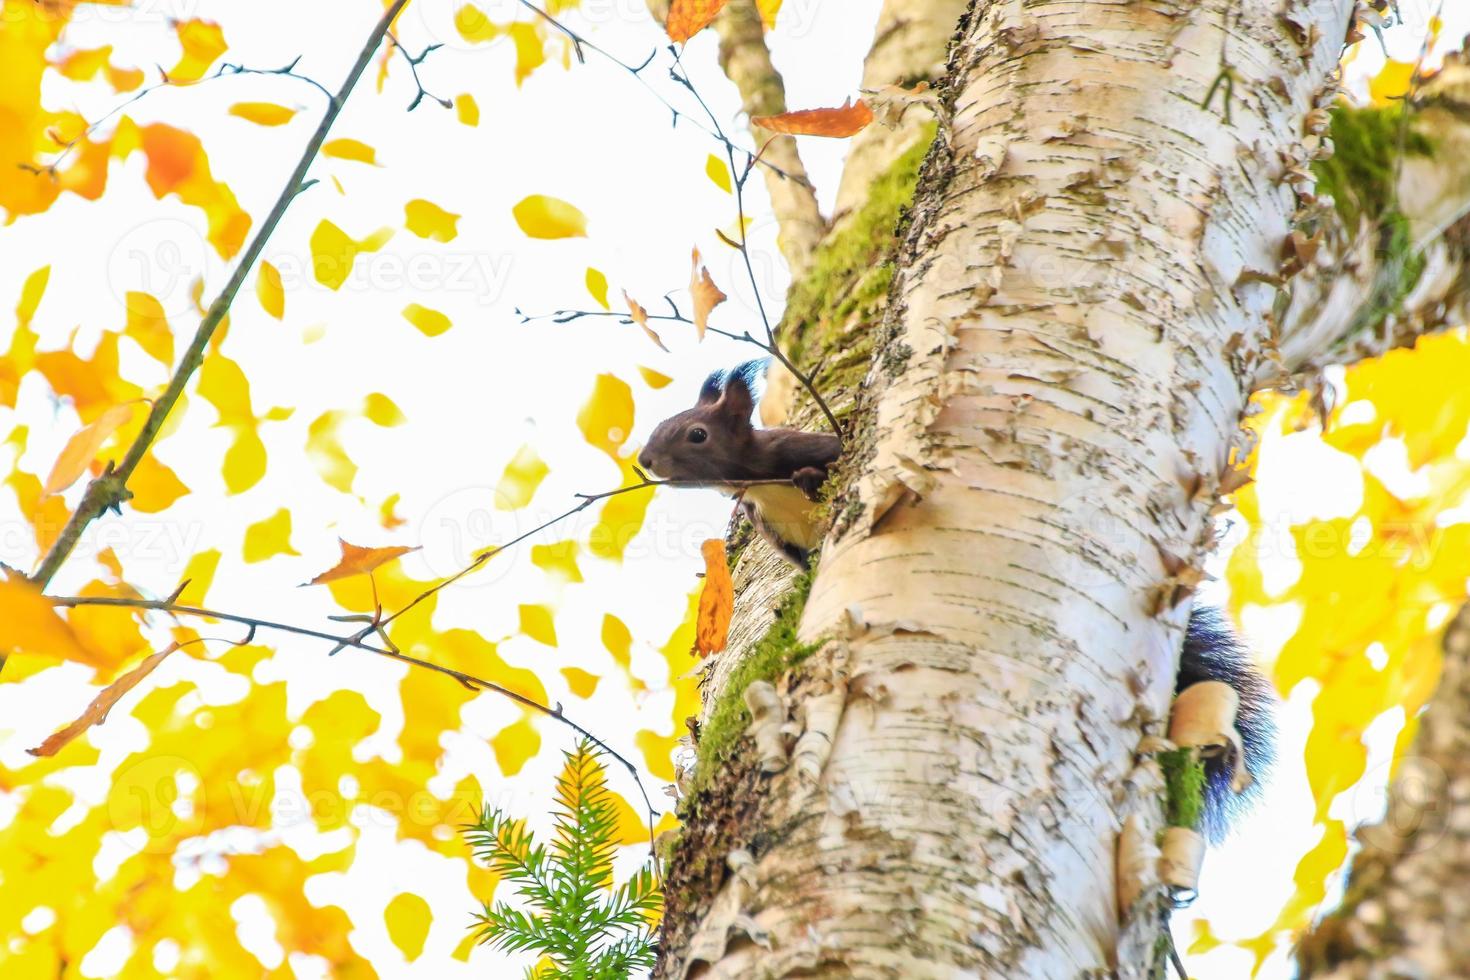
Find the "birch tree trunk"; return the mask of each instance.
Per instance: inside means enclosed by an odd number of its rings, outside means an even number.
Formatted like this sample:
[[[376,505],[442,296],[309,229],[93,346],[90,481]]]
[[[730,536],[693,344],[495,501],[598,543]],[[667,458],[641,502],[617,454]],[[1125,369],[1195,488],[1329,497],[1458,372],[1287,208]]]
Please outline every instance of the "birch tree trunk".
[[[1397,977],[1470,977],[1470,795],[1470,662],[1470,609],[1466,609],[1448,629],[1444,640],[1444,667],[1439,690],[1425,710],[1412,754],[1400,763],[1384,820],[1357,833],[1362,848],[1353,860],[1344,902],[1300,942],[1297,959],[1301,977],[1316,980],[1390,980]]]
[[[830,506],[836,520],[795,638],[768,632],[706,714],[706,741],[737,695],[754,715],[754,752],[730,753],[728,767],[702,772],[670,874],[662,975],[680,976],[1147,976],[1159,965],[1162,899],[1148,862],[1133,867],[1121,908],[1114,859],[1121,833],[1147,848],[1161,822],[1162,776],[1136,753],[1143,736],[1161,731],[1204,530],[1249,382],[1267,352],[1282,250],[1298,211],[1292,164],[1307,161],[1304,118],[1327,100],[1349,13],[1348,0],[1293,0],[1269,7],[1218,1],[1140,5],[975,2],[960,27],[942,94],[949,116],[926,162],[878,334],[848,456],[849,484]],[[1230,72],[1234,103],[1201,108],[1213,81]]]

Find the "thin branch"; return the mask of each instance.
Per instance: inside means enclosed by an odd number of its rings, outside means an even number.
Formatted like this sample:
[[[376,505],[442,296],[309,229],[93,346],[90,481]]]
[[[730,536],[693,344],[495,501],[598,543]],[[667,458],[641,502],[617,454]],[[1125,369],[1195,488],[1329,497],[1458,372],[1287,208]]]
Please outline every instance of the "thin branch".
[[[391,31],[386,35],[393,47],[401,53],[409,65],[413,79],[418,91],[408,107],[408,111],[415,110],[426,96],[448,110],[454,106],[451,100],[437,96],[427,90],[422,83],[417,67],[434,51],[444,45],[437,43],[426,46],[418,56],[412,56]]]
[[[773,326],[764,304],[758,279],[749,254],[744,203],[744,188],[759,157],[748,153],[744,169],[736,167],[734,145],[725,137],[718,119],[683,70],[677,50],[672,48],[675,63],[670,69],[671,78],[686,88],[701,107],[725,145],[729,165],[734,184],[740,239],[735,244],[742,257],[766,335],[765,349],[781,363],[803,386],[824,414],[829,425],[840,440],[845,439],[842,427],[825,399],[816,387],[811,377],[798,370],[781,349],[776,340]]]
[[[551,707],[520,693],[477,676],[412,656],[357,640],[350,640],[347,645],[358,650],[442,674],[452,678],[471,690],[492,692],[559,722],[595,744],[627,769],[642,795],[649,818],[651,850],[656,812],[635,765],[590,731],[567,716],[559,705]],[[54,605],[69,608],[84,606],[118,607],[163,612],[175,615],[207,618],[246,625],[252,638],[256,630],[263,629],[333,642],[342,640],[333,634],[305,627],[194,606],[179,605],[170,600],[152,600],[121,597],[96,597],[69,596],[49,598]]]
[[[237,293],[296,194],[327,135],[349,95],[406,0],[393,0],[373,29],[337,94],[332,99],[273,207],[246,248],[228,282],[210,306],[163,395],[154,402],[146,422],[123,459],[89,484],[79,505],[30,580],[44,588],[72,552],[85,528],[108,509],[116,509],[131,496],[125,485],[150,448],[190,378],[203,359],[205,349],[229,309]]]
[[[604,499],[640,490],[662,486],[681,488],[745,488],[762,485],[791,485],[791,479],[776,479],[712,482],[688,480],[650,480],[639,471],[641,482],[612,490],[593,494],[576,494],[579,503],[556,516],[502,544],[482,550],[468,565],[420,593],[402,607],[386,617],[380,618],[351,637],[336,637],[340,644],[330,652],[334,654],[345,647],[357,645],[375,632],[380,631],[432,596],[476,571],[493,557],[590,507],[594,503]]]
[[[89,124],[75,137],[62,145],[55,158],[43,166],[27,163],[17,164],[23,169],[36,174],[45,174],[55,177],[61,165],[78,145],[88,138],[110,119],[130,106],[156,91],[167,88],[187,88],[227,76],[250,75],[273,75],[293,78],[311,85],[331,100],[333,94],[316,80],[294,70],[300,60],[299,55],[287,65],[274,69],[261,69],[225,62],[212,74],[196,80],[182,81],[173,79],[160,69],[162,80],[142,88]]]
[[[713,129],[704,125],[674,104],[649,83],[643,72],[653,61],[657,54],[655,49],[642,63],[635,65],[627,62],[591,41],[542,8],[527,0],[519,0],[520,4],[546,21],[569,38],[573,45],[580,63],[585,63],[585,51],[593,52],[629,74],[669,111],[675,126],[681,118],[715,139],[730,152],[736,148],[718,125]],[[813,187],[805,174],[788,173],[770,162],[760,160],[759,164],[772,172],[808,188]]]

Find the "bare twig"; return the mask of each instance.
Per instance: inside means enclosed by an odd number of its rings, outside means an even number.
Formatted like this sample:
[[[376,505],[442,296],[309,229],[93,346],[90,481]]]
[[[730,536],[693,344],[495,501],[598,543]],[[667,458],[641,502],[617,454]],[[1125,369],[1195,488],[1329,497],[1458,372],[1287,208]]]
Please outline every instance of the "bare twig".
[[[434,51],[443,46],[437,43],[426,46],[419,55],[413,56],[403,47],[391,30],[387,36],[393,47],[401,53],[409,65],[418,92],[408,106],[408,111],[415,110],[426,96],[448,110],[453,107],[453,102],[449,99],[437,96],[427,90],[422,83],[417,67]]]
[[[824,414],[829,425],[840,440],[844,439],[843,431],[832,410],[810,377],[799,370],[783,352],[776,340],[773,325],[765,308],[759,283],[750,256],[747,237],[744,201],[744,188],[758,160],[758,155],[746,153],[745,167],[737,169],[734,145],[727,139],[717,118],[682,68],[677,49],[671,47],[674,57],[674,64],[670,69],[670,77],[689,91],[703,110],[724,144],[734,185],[737,209],[739,240],[733,243],[741,254],[766,336],[765,344],[759,344],[781,363],[803,386]]]
[[[386,648],[375,646],[360,640],[350,640],[347,645],[358,650],[448,676],[471,690],[492,692],[557,721],[595,744],[627,769],[642,796],[648,817],[651,849],[657,814],[635,764],[584,727],[566,715],[560,705],[549,706],[520,693],[477,676]],[[177,616],[201,617],[246,625],[250,630],[245,642],[249,642],[257,630],[263,629],[338,643],[341,639],[333,634],[305,627],[194,606],[179,605],[170,600],[152,600],[121,597],[92,597],[70,596],[50,598],[52,603],[60,607],[100,606],[130,608],[168,613]]]
[[[30,580],[44,588],[74,549],[84,529],[106,510],[119,508],[131,495],[125,484],[143,459],[203,357],[207,345],[227,313],[237,293],[296,194],[327,135],[349,95],[406,0],[393,0],[373,29],[338,92],[331,99],[322,118],[272,208],[246,248],[227,283],[209,307],[162,396],[154,402],[145,423],[121,462],[90,482],[79,505]]]
[[[167,88],[186,88],[221,78],[242,75],[272,75],[293,78],[311,85],[331,100],[332,93],[312,77],[294,71],[300,60],[299,56],[286,65],[275,69],[263,69],[225,62],[211,75],[192,81],[174,80],[164,73],[160,81],[140,89],[89,124],[76,136],[62,145],[56,157],[44,166],[27,163],[17,165],[30,172],[55,177],[61,165],[78,145],[88,138],[109,120],[130,106],[156,91]]]

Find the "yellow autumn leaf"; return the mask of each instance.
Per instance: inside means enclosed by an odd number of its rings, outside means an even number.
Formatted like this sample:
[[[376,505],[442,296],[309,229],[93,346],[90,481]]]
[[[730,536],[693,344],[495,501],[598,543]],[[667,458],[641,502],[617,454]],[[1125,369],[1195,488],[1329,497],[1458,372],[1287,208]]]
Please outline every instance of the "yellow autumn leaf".
[[[432,921],[432,913],[426,900],[415,894],[404,892],[397,895],[389,902],[384,911],[384,919],[390,939],[408,961],[412,962],[421,955]]]
[[[1415,62],[1405,62],[1389,59],[1380,70],[1369,82],[1369,90],[1370,96],[1375,105],[1384,106],[1400,100],[1408,93],[1417,67]]]
[[[518,86],[546,61],[544,41],[536,25],[526,21],[515,21],[505,31],[511,38],[516,51],[515,81]]]
[[[584,670],[577,668],[567,667],[560,670],[566,680],[570,691],[576,696],[583,699],[590,699],[594,694],[601,678]]]
[[[454,16],[455,27],[464,39],[473,43],[487,42],[501,35],[501,30],[484,11],[472,4],[465,3],[456,10]]]
[[[605,310],[610,310],[610,305],[608,301],[608,281],[605,275],[597,268],[587,267],[585,275],[585,285],[592,298]]]
[[[378,251],[393,235],[392,229],[383,228],[361,240],[354,239],[330,221],[323,219],[318,225],[310,239],[314,275],[319,282],[334,290],[339,289],[346,281],[359,254]]]
[[[150,294],[137,291],[128,291],[123,299],[127,314],[124,335],[130,338],[148,354],[163,364],[172,366],[174,347],[173,334],[159,300]]]
[[[439,336],[450,329],[452,322],[448,316],[441,312],[421,305],[417,303],[411,303],[402,310],[402,315],[421,332],[427,336],[432,337]]]
[[[458,235],[457,225],[460,215],[447,211],[424,199],[415,199],[408,202],[405,206],[407,230],[420,237],[447,243]]]
[[[547,646],[557,647],[557,640],[552,612],[549,607],[539,604],[521,604],[519,608],[519,632]]]
[[[308,428],[307,451],[308,457],[325,483],[344,493],[351,493],[357,470],[356,464],[348,457],[337,433],[338,427],[347,416],[341,411],[327,411],[311,423]]]
[[[527,236],[539,239],[558,239],[572,237],[585,237],[587,232],[587,218],[578,208],[563,200],[545,195],[536,194],[525,197],[513,207],[512,212],[517,224]]]
[[[498,765],[504,775],[513,776],[520,772],[524,765],[540,751],[540,736],[530,718],[524,715],[521,719],[503,729],[491,739],[491,747],[496,757]]]
[[[631,388],[627,383],[611,374],[600,374],[596,379],[593,392],[578,412],[577,424],[587,442],[600,449],[614,459],[618,459],[618,450],[630,436],[634,422],[634,406]]]
[[[477,127],[480,120],[480,111],[477,103],[472,95],[465,93],[457,96],[454,100],[458,121],[469,127]]]
[[[169,467],[158,461],[151,453],[144,456],[130,478],[127,486],[133,495],[128,505],[136,512],[147,514],[157,513],[166,509],[181,497],[188,494],[190,490]]]
[[[267,465],[267,455],[265,447],[254,426],[237,426],[233,443],[226,452],[221,469],[228,493],[232,495],[240,494],[253,487],[265,476]]]
[[[582,583],[584,579],[577,562],[579,547],[576,541],[562,541],[554,543],[533,546],[531,550],[531,560],[533,565],[543,571],[552,579],[562,584]]]
[[[655,489],[649,488],[609,497],[604,504],[598,522],[588,534],[588,548],[593,555],[608,561],[621,562],[626,548],[642,528]],[[629,486],[638,481],[635,459],[631,455],[618,461],[622,474],[622,485]]]
[[[172,82],[191,82],[201,79],[228,47],[219,24],[195,18],[176,22],[174,27],[183,51],[180,60],[167,74]]]
[[[399,426],[407,422],[407,418],[395,403],[386,395],[374,392],[367,395],[364,400],[363,411],[364,416],[375,424],[386,428]]]
[[[289,544],[292,526],[291,514],[288,509],[282,508],[270,517],[247,527],[243,545],[243,560],[247,563],[256,563],[281,555],[295,556],[300,554]]]
[[[528,444],[522,446],[506,467],[495,489],[495,507],[501,510],[517,510],[529,504],[540,484],[549,472],[548,467],[533,447]]]
[[[639,366],[638,370],[645,383],[651,388],[656,389],[662,389],[672,382],[672,377],[651,368],[643,366]]]
[[[370,573],[388,562],[418,549],[414,547],[397,546],[377,547],[365,547],[354,545],[342,539],[338,539],[341,552],[340,561],[330,569],[313,578],[307,585],[324,584],[357,575]]]
[[[727,193],[733,193],[733,182],[727,162],[711,153],[707,158],[705,171],[710,180],[718,187]]]
[[[176,600],[179,605],[201,606],[205,604],[208,592],[213,582],[221,557],[221,552],[215,548],[192,556],[186,565],[184,571],[179,580],[183,587]]]
[[[111,407],[95,420],[73,435],[57,458],[43,488],[43,495],[57,494],[69,487],[86,472],[106,441],[120,428],[132,419],[138,403],[129,403]]]
[[[261,126],[271,127],[283,125],[291,121],[298,110],[274,103],[260,102],[241,102],[230,106],[229,114]]]
[[[774,28],[782,5],[782,0],[754,0],[764,28],[769,31]]]
[[[601,636],[604,646],[615,661],[626,671],[631,668],[631,648],[632,640],[631,631],[619,618],[609,613],[604,615]]]
[[[345,138],[338,138],[325,142],[320,152],[324,156],[373,165],[377,164],[375,148],[355,139]]]
[[[281,276],[278,269],[268,261],[261,261],[257,277],[256,288],[258,301],[267,314],[278,320],[284,317],[285,299]]]
[[[97,667],[111,666],[100,652],[86,645],[56,611],[51,601],[42,596],[39,588],[24,580],[0,578],[0,655],[23,653],[41,657],[57,658]]]

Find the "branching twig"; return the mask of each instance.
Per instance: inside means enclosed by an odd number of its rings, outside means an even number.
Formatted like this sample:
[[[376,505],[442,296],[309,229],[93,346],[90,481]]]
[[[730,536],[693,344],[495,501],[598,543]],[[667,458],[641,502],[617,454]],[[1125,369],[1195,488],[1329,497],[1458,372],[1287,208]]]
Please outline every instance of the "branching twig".
[[[744,188],[759,158],[757,154],[746,154],[745,168],[736,168],[735,146],[724,134],[718,119],[683,70],[677,50],[671,48],[675,63],[670,69],[670,77],[689,91],[703,110],[725,146],[736,197],[739,237],[738,242],[732,242],[741,254],[766,336],[765,344],[758,343],[783,365],[802,385],[820,408],[833,431],[841,441],[844,437],[843,430],[830,407],[809,376],[799,371],[781,349],[775,338],[774,328],[765,308],[758,279],[750,257],[747,237],[744,201]]]
[[[275,69],[261,69],[225,62],[211,75],[193,81],[180,81],[170,78],[161,68],[162,80],[139,90],[88,125],[76,136],[62,145],[56,157],[44,166],[27,163],[17,164],[23,169],[33,173],[56,177],[60,166],[77,146],[89,137],[111,118],[145,97],[161,89],[189,87],[228,76],[248,75],[273,75],[294,78],[311,85],[331,100],[332,93],[310,76],[298,73],[294,69],[300,60],[299,56],[286,65]]]
[[[375,632],[381,631],[393,622],[438,592],[473,573],[498,554],[585,510],[597,501],[640,490],[661,486],[692,488],[734,487],[739,488],[762,485],[791,484],[790,479],[776,479],[722,482],[716,484],[702,481],[680,480],[652,480],[636,468],[642,482],[608,491],[592,494],[576,494],[579,502],[574,506],[532,529],[502,544],[490,547],[478,553],[468,565],[420,593],[398,610],[385,617],[381,617],[351,637],[337,637],[339,645],[329,652],[334,654],[345,647],[357,645]]]
[[[443,45],[438,43],[426,46],[418,56],[412,56],[391,31],[386,35],[393,47],[401,53],[409,65],[413,79],[418,91],[408,107],[408,111],[415,110],[426,96],[447,109],[453,107],[453,101],[432,94],[423,86],[417,67],[434,51]]]
[[[210,306],[163,395],[154,402],[145,423],[121,462],[89,483],[78,506],[30,580],[44,588],[74,549],[84,529],[107,509],[115,509],[131,496],[125,485],[153,443],[192,374],[203,360],[205,349],[230,307],[234,298],[301,185],[320,148],[349,95],[406,0],[393,0],[373,29],[337,94],[332,98],[320,122],[272,208],[246,248],[229,280]]]
[[[471,690],[492,692],[557,721],[594,743],[627,769],[642,795],[649,821],[651,850],[653,846],[653,831],[657,814],[635,764],[584,727],[566,715],[560,705],[548,706],[520,693],[477,676],[356,639],[346,642],[351,648],[449,676]],[[70,597],[51,597],[52,604],[63,607],[98,606],[118,607],[163,612],[178,616],[202,617],[246,625],[250,631],[245,643],[260,629],[282,632],[305,637],[336,642],[342,639],[333,634],[305,627],[194,606],[180,605],[171,600],[152,600],[121,597]]]

